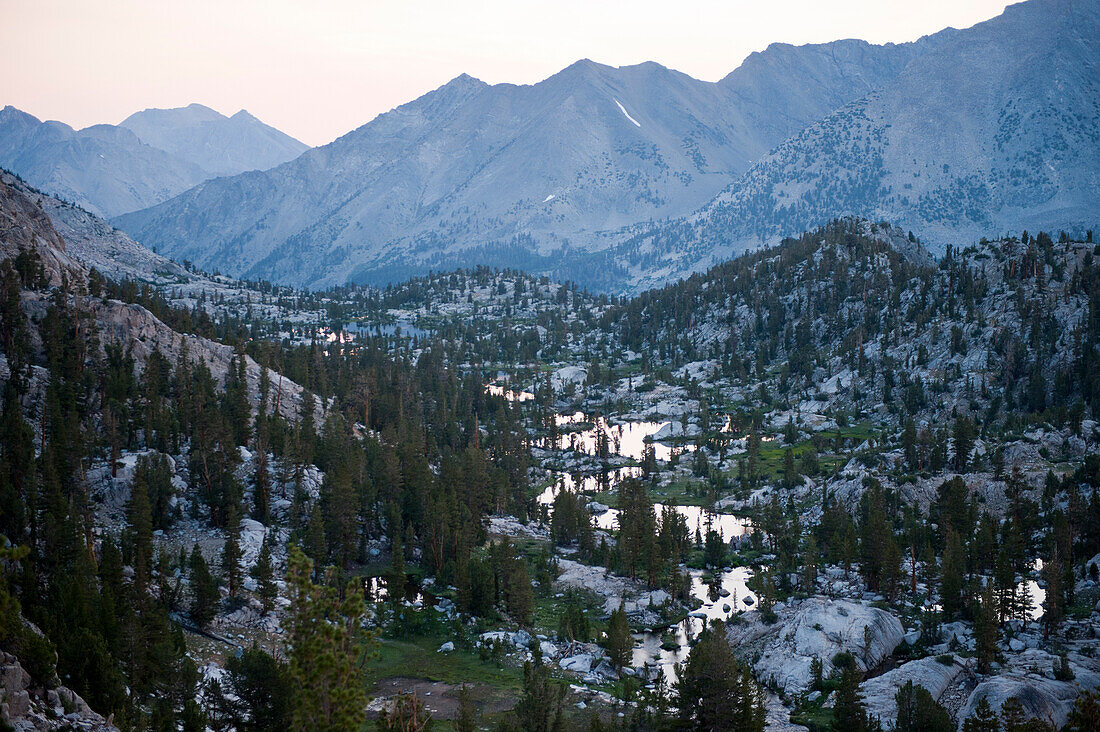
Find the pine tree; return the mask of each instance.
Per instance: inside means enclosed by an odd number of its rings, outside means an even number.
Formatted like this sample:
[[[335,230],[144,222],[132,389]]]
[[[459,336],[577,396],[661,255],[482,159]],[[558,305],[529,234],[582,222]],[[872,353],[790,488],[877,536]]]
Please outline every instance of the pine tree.
[[[789,488],[793,488],[797,483],[798,475],[795,466],[793,451],[788,447],[784,452],[784,460],[783,464],[784,478],[784,484]]]
[[[198,627],[203,628],[211,621],[216,613],[219,600],[219,594],[216,580],[210,573],[208,565],[197,544],[192,549],[190,560],[190,583],[192,594],[192,602],[190,610],[190,614],[193,621]]]
[[[127,516],[129,524],[127,543],[131,556],[131,563],[134,570],[134,590],[140,597],[147,591],[152,574],[153,547],[152,549],[153,524],[145,470],[137,469],[131,485],[131,495],[127,507]]]
[[[853,660],[849,659],[847,663],[843,664],[839,687],[836,692],[836,699],[834,705],[834,715],[831,729],[835,732],[867,732],[872,725],[868,718],[858,689],[860,681],[860,675]]]
[[[619,504],[620,512],[618,517],[619,533],[618,545],[624,570],[632,578],[637,577],[637,572],[651,555],[650,549],[656,535],[656,519],[652,503],[644,484],[634,479],[626,479],[619,486]]]
[[[1015,697],[1010,697],[1002,704],[1001,711],[1001,719],[1004,732],[1026,732],[1031,721],[1024,711],[1023,707],[1019,699]]]
[[[624,606],[621,603],[619,608],[611,613],[607,631],[607,648],[610,661],[617,670],[631,664],[633,649],[633,642]]]
[[[274,602],[277,596],[277,588],[273,580],[273,568],[271,552],[269,542],[269,538],[265,536],[256,563],[251,570],[251,575],[258,585],[257,590],[264,613],[270,612],[274,606]]]
[[[915,424],[912,418],[908,418],[905,423],[902,439],[903,448],[906,464],[910,472],[916,472],[919,468],[917,456],[917,434]]]
[[[239,656],[230,656],[226,662],[226,684],[237,700],[231,706],[230,714],[235,728],[241,732],[278,732],[288,728],[291,718],[292,688],[288,668],[256,646],[243,651]]]
[[[1046,582],[1046,596],[1043,603],[1044,612],[1042,618],[1044,635],[1048,636],[1057,629],[1064,615],[1063,579],[1064,575],[1061,560],[1056,552],[1043,563],[1041,573]]]
[[[916,685],[910,680],[896,692],[897,716],[894,728],[895,732],[954,732],[957,728],[946,709],[936,702],[928,691],[922,685]]]
[[[982,696],[975,708],[975,712],[963,722],[963,732],[1000,732],[1000,723],[996,714],[991,708],[986,697]]]
[[[960,473],[965,471],[969,462],[970,454],[973,449],[976,431],[973,421],[966,417],[960,416],[956,419],[953,433],[955,448],[955,470]]]
[[[999,633],[998,628],[998,611],[996,605],[996,598],[991,584],[985,587],[979,598],[975,600],[971,609],[971,614],[974,619],[974,631],[976,646],[977,669],[981,673],[988,673],[996,653]]]
[[[752,677],[750,672],[736,660],[722,626],[716,625],[704,630],[689,655],[676,686],[679,699],[680,721],[685,728],[701,730],[729,730],[737,732],[762,732],[765,727],[765,714],[762,691]]]
[[[521,558],[516,558],[510,564],[510,568],[507,572],[505,602],[509,614],[522,626],[527,626],[534,607],[534,600],[531,583],[526,561]]]
[[[320,505],[315,504],[310,512],[306,529],[305,544],[303,548],[308,557],[319,563],[327,560],[327,547],[323,515]]]
[[[523,672],[524,682],[523,693],[515,709],[521,729],[525,732],[557,732],[562,729],[563,709],[566,687],[552,678],[550,670],[543,662],[540,644],[537,640],[532,642],[531,651],[533,660],[524,663]]]
[[[292,732],[309,732],[320,729],[336,732],[357,732],[365,721],[366,699],[359,662],[362,652],[360,628],[364,607],[361,591],[353,584],[349,585],[342,600],[337,591],[328,586],[315,584],[312,580],[313,564],[298,548],[292,546],[288,558],[287,584],[291,611],[288,619],[289,671],[294,684],[294,701],[291,728]]]
[[[477,724],[477,716],[475,707],[471,699],[468,685],[464,683],[460,688],[458,696],[459,706],[458,715],[454,722],[455,732],[474,732],[478,729]]]
[[[1081,691],[1067,720],[1067,726],[1063,729],[1067,732],[1093,732],[1100,729],[1100,697],[1094,690]]]
[[[957,533],[949,528],[947,533],[946,546],[942,562],[940,585],[940,594],[944,617],[949,620],[954,619],[963,606],[963,588],[965,565],[965,559],[962,546]]]
[[[235,508],[231,507],[228,514],[226,533],[226,537],[221,555],[221,561],[222,577],[228,589],[230,598],[235,598],[239,595],[242,571],[241,566],[242,552],[240,546],[240,529]]]

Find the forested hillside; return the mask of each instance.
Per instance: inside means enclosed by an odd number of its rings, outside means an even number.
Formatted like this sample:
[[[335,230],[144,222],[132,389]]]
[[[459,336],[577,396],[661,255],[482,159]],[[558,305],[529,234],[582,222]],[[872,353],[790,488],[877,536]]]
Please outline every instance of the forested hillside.
[[[0,181],[3,415],[0,419],[0,649],[5,667],[4,720],[17,728],[129,730],[424,729],[701,729],[948,728],[1020,721],[1090,730],[1100,678],[1093,626],[1100,594],[1100,461],[1098,449],[1100,274],[1092,239],[1025,232],[933,257],[912,233],[858,219],[844,219],[633,299],[614,298],[513,270],[475,269],[433,274],[381,290],[354,285],[313,293],[207,275],[148,252],[109,225],[5,175]]]

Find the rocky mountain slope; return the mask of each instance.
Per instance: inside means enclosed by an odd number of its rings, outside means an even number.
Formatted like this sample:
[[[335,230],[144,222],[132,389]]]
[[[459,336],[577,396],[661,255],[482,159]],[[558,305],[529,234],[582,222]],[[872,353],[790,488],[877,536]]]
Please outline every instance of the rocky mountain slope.
[[[641,234],[618,254],[622,260],[646,263],[637,270],[654,281],[725,258],[744,248],[779,239],[842,215],[857,215],[893,223],[918,232],[936,250],[949,243],[969,242],[1010,228],[1066,230],[1078,235],[1095,224],[1100,188],[1100,94],[1097,35],[1100,25],[1100,4],[1076,0],[1033,0],[1009,7],[1002,16],[939,39],[936,51],[916,57],[894,81],[839,109],[779,146],[697,214]]]
[[[102,124],[78,130],[58,121],[42,121],[9,105],[0,110],[0,165],[17,173],[37,187],[79,205],[101,216],[112,216],[154,205],[207,179],[275,165],[297,156],[306,146],[257,120],[242,110],[230,119],[197,104],[186,108],[170,110],[148,110],[133,115],[118,126]]]
[[[190,259],[204,267],[300,285],[322,285],[347,281],[393,281],[412,273],[484,262],[571,275],[571,266],[591,276],[593,271],[576,263],[587,252],[607,245],[601,233],[639,222],[686,214],[709,200],[771,148],[837,106],[863,95],[896,77],[909,60],[932,43],[927,39],[916,44],[877,46],[854,40],[799,48],[774,44],[718,83],[701,82],[652,62],[618,69],[582,60],[534,86],[487,85],[465,75],[282,167],[206,183],[158,207],[121,217],[117,223],[141,241],[173,257]]]
[[[33,253],[41,264],[46,281],[52,286],[65,285],[76,307],[92,317],[104,343],[116,343],[129,351],[140,366],[155,349],[174,362],[183,354],[193,362],[205,362],[218,382],[223,381],[236,353],[231,347],[200,336],[175,331],[142,306],[88,295],[89,268],[101,268],[113,277],[120,279],[160,272],[162,285],[177,284],[184,303],[192,285],[199,295],[214,282],[192,282],[182,268],[144,249],[98,218],[34,190],[10,174],[0,172],[0,260],[18,257],[22,253]],[[281,411],[287,418],[297,415],[303,392],[302,387],[275,374],[272,389],[278,395]],[[40,319],[49,307],[51,298],[29,290],[22,297],[22,311]],[[261,367],[246,355],[244,367],[253,398],[258,391]],[[78,243],[71,248],[55,226],[54,221]],[[6,362],[0,372],[6,378]],[[40,341],[32,332],[31,342]]]
[[[313,286],[351,281],[387,282],[425,271],[481,263],[544,272],[606,290],[643,289],[841,215],[856,214],[922,231],[933,248],[1023,226],[1084,233],[1100,191],[1095,173],[1100,105],[1095,68],[1096,5],[1082,0],[1030,0],[967,30],[949,29],[911,44],[876,46],[852,40],[814,46],[771,45],[715,85],[700,82],[652,63],[616,69],[583,61],[534,86],[487,85],[464,76],[283,167],[205,183],[162,205],[119,218],[120,227],[167,254],[235,274]]]

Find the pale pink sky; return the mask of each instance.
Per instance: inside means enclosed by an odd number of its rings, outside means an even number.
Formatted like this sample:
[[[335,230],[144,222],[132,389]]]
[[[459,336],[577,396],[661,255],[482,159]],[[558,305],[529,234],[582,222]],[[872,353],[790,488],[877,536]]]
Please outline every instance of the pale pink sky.
[[[0,106],[11,104],[44,119],[58,119],[78,127],[101,122],[118,123],[132,112],[151,107],[177,107],[196,101],[230,115],[241,108],[311,145],[322,144],[464,72],[488,82],[535,83],[582,57],[617,66],[653,60],[701,79],[718,80],[750,54],[776,40],[798,44],[856,37],[879,43],[909,41],[947,26],[966,27],[1001,13],[1004,0],[643,0],[628,3],[603,0],[487,0],[475,3],[443,0],[0,0],[0,34],[5,70],[0,76]]]

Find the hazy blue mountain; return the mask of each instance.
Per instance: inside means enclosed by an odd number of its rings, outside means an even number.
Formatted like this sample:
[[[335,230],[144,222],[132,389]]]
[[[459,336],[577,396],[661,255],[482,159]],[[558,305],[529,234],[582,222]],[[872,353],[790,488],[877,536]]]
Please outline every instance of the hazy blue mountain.
[[[641,226],[615,256],[634,263],[639,286],[715,262],[733,252],[799,232],[837,216],[854,215],[888,221],[921,233],[926,243],[937,249],[1019,229],[1083,232],[1100,221],[1100,4],[1092,0],[1035,0],[1008,7],[1003,15],[941,39],[935,51],[915,57],[894,81],[835,111],[780,145],[696,215],[648,229]]]
[[[148,109],[126,118],[119,126],[131,130],[144,143],[172,154],[178,158],[197,165],[212,176],[231,175],[246,171],[267,169],[295,158],[307,149],[307,145],[264,123],[243,109],[229,118],[197,103],[183,108],[167,109]]]
[[[28,114],[9,106],[0,111],[0,165],[17,173],[36,187],[75,203],[102,216],[106,216],[151,205],[196,184],[208,177],[201,168],[143,143],[129,130],[109,125],[97,125],[78,131],[60,122],[52,121],[43,122]]]
[[[750,58],[745,67],[718,83],[703,82],[653,63],[616,69],[584,60],[533,86],[487,85],[466,75],[274,170],[209,181],[160,206],[118,218],[118,225],[161,252],[235,274],[312,285],[354,280],[385,281],[423,270],[479,262],[555,271],[558,275],[600,277],[611,271],[580,260],[610,243],[606,234],[637,223],[686,214],[705,204],[769,150],[834,108],[897,76],[921,44],[875,47],[858,40],[798,48],[776,45]],[[768,106],[769,91],[782,104]]]
[[[34,186],[106,217],[154,205],[212,177],[278,164],[295,156],[306,147],[243,112],[229,118],[197,105],[180,110],[150,110],[134,115],[120,126],[101,124],[77,130],[61,122],[40,120],[9,105],[0,111],[0,165],[17,173]]]
[[[855,39],[798,47],[773,43],[718,83],[702,82],[653,63],[615,69],[584,60],[533,86],[487,85],[466,75],[282,166],[204,183],[161,205],[116,219],[119,226],[162,253],[237,275],[315,286],[352,280],[383,282],[434,269],[482,263],[525,268],[607,289],[636,288],[677,276],[739,251],[847,214],[886,219],[924,233],[933,246],[1021,228],[1082,228],[1097,211],[1100,145],[1095,0],[1030,0],[967,30],[948,29],[910,44],[875,46]]]

